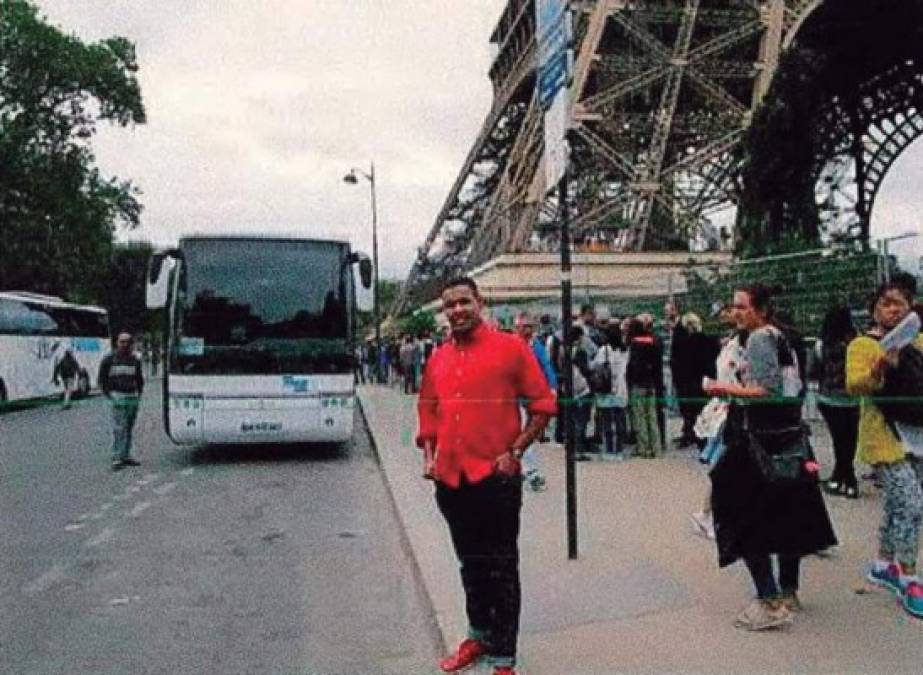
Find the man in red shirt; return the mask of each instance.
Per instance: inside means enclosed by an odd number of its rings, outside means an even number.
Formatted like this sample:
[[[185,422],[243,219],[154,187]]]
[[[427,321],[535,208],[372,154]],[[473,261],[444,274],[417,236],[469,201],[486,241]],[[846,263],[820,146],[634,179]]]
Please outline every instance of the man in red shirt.
[[[489,657],[496,675],[514,675],[521,600],[518,543],[522,497],[521,455],[542,431],[557,408],[554,395],[528,345],[518,337],[489,328],[481,319],[483,303],[474,280],[462,277],[447,284],[441,294],[443,310],[452,331],[452,339],[436,350],[426,366],[418,403],[419,427],[416,443],[424,452],[424,476],[435,481],[435,499],[447,522],[459,562],[469,624],[468,636],[453,654],[440,661],[441,670],[452,673],[469,666],[485,654]],[[519,410],[520,401],[525,401],[529,419],[523,430]]]

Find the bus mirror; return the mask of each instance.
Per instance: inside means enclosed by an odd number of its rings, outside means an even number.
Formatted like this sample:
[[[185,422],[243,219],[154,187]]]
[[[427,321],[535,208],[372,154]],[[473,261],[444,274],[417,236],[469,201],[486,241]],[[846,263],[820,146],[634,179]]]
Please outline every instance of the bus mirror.
[[[366,256],[359,260],[359,267],[360,279],[363,287],[367,289],[372,287],[372,263]]]
[[[159,252],[152,255],[149,261],[146,282],[146,305],[148,309],[160,309],[166,307],[168,301],[170,276],[169,271],[172,267],[172,258],[169,263],[167,253]]]

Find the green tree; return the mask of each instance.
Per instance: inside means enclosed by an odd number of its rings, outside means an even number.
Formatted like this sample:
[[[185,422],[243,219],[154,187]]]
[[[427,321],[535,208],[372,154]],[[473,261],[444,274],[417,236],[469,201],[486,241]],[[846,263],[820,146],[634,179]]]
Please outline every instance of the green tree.
[[[109,309],[110,321],[114,331],[142,332],[150,328],[149,315],[145,303],[146,269],[153,247],[148,242],[134,242],[122,244],[117,244],[113,247],[104,286],[100,295],[102,303]]]
[[[0,242],[0,288],[15,288],[59,294],[76,300],[101,301],[91,293],[106,273],[116,226],[136,227],[140,216],[139,190],[130,182],[103,176],[97,167],[90,143],[100,120],[124,126],[146,122],[137,73],[138,67],[134,45],[125,38],[112,37],[90,45],[51,26],[27,0],[0,0]]]
[[[401,286],[401,282],[396,280],[380,278],[377,283],[380,321],[384,321],[390,309],[400,292]],[[359,332],[364,333],[374,330],[374,318],[372,310],[367,312],[360,312],[358,318]]]

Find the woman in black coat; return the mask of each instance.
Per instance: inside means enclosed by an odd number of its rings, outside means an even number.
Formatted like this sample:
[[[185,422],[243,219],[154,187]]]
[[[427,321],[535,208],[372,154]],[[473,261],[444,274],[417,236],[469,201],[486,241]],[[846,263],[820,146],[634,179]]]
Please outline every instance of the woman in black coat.
[[[748,332],[742,374],[743,384],[716,382],[705,387],[710,395],[731,397],[740,402],[733,407],[725,428],[726,452],[711,472],[714,519],[720,566],[725,567],[742,558],[752,577],[757,597],[737,618],[734,625],[749,630],[761,630],[789,624],[801,606],[798,598],[800,559],[837,543],[818,484],[809,480],[781,484],[768,482],[753,458],[750,436],[760,437],[762,432],[798,427],[801,422],[801,403],[781,404],[786,378],[796,368],[791,348],[780,330],[772,325],[771,291],[760,283],[735,291],[733,308],[738,328]],[[769,454],[780,451],[768,440],[764,447]],[[771,555],[778,558],[778,578],[773,570]]]

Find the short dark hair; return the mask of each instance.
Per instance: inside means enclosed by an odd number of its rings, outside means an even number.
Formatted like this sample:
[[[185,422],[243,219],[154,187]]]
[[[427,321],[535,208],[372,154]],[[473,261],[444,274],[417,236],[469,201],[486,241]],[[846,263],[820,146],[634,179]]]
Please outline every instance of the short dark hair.
[[[580,310],[580,314],[585,314],[589,312],[591,312],[595,314],[595,309],[593,305],[587,304],[582,304]]]
[[[448,289],[460,286],[465,286],[471,289],[478,298],[480,295],[478,287],[475,281],[471,278],[467,276],[460,276],[452,279],[445,283],[440,291],[440,295]]]
[[[912,304],[917,290],[917,285],[915,279],[911,274],[901,272],[894,275],[888,280],[879,285],[869,303],[869,313],[873,315],[878,301],[887,293],[893,290],[897,291],[907,300],[908,304]]]

